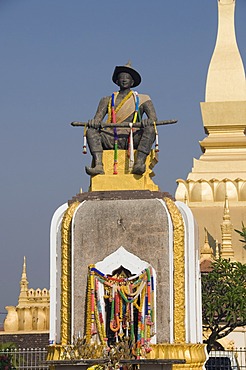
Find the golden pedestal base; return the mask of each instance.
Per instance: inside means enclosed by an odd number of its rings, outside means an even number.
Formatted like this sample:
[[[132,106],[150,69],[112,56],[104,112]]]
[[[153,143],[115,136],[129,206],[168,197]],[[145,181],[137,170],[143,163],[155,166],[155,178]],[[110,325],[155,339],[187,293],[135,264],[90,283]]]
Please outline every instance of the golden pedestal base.
[[[187,369],[202,370],[204,364],[206,360],[206,352],[204,344],[192,344],[182,343],[178,344],[160,343],[155,345],[151,345],[152,351],[147,354],[146,359],[181,359],[185,360],[185,364],[179,364],[181,365],[174,364],[172,367],[173,370],[177,369]]]
[[[152,169],[158,161],[157,154],[154,150],[152,150],[146,160],[146,172],[142,175],[135,175],[130,173],[132,169],[129,169],[129,159],[126,150],[118,150],[118,161],[117,170],[118,174],[113,174],[114,160],[114,150],[105,150],[103,153],[103,162],[105,174],[101,175],[92,176],[89,191],[101,191],[134,190],[143,190],[158,191],[159,187],[153,182],[152,177],[155,175]],[[134,154],[136,156],[136,150]]]
[[[162,343],[158,343],[160,344],[151,345],[152,351],[147,354],[145,358],[141,358],[142,364],[143,364],[145,359],[147,364],[152,359],[158,366],[158,360],[160,364],[165,360],[171,361],[180,360],[184,360],[186,363],[178,364],[173,363],[172,368],[174,370],[182,369],[197,370],[202,370],[204,364],[206,360],[206,356],[205,345],[201,344],[190,344],[184,343],[176,344]],[[60,361],[61,362],[67,363],[69,360],[64,358],[63,354],[64,354],[65,347],[70,347],[68,346],[54,345],[49,347],[47,361],[50,362],[50,369],[54,369],[57,368],[52,366],[52,362]],[[98,360],[98,364],[103,358],[99,355],[101,354],[95,352],[95,356],[90,357],[90,360],[94,359],[95,364]],[[76,356],[76,351],[74,351],[74,357],[70,358],[71,364],[76,360],[87,361]],[[99,345],[98,347],[99,353],[102,349]],[[124,359],[125,364],[128,361]],[[129,359],[129,364],[131,361]],[[151,369],[151,365],[149,368]]]

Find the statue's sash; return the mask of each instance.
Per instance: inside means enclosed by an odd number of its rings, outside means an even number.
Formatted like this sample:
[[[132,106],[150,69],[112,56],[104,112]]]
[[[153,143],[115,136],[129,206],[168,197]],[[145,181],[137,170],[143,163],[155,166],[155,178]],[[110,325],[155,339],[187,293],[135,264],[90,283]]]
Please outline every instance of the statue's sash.
[[[120,123],[123,122],[130,116],[135,112],[135,102],[134,95],[132,95],[123,105],[116,114],[116,123]],[[139,106],[140,106],[146,102],[146,101],[151,100],[149,96],[144,94],[139,94]]]

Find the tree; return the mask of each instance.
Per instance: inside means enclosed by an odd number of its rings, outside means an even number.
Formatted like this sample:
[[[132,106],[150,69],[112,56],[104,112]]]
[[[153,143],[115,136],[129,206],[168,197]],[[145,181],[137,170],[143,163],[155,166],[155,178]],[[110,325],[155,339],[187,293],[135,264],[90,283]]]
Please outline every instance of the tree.
[[[226,336],[236,328],[246,325],[246,271],[246,265],[239,262],[230,262],[230,260],[222,259],[218,259],[212,263],[212,271],[202,275],[202,302],[203,328],[209,332],[208,337],[204,342],[207,343],[207,349],[209,353],[217,340]]]
[[[13,358],[12,353],[11,351],[16,348],[16,346],[15,344],[11,342],[6,342],[8,343],[0,343],[0,369],[9,370],[15,370],[16,368],[13,364]]]
[[[236,231],[236,232],[240,234],[240,235],[243,239],[238,240],[243,243],[244,243],[243,248],[246,249],[246,228],[243,222],[242,223],[242,230],[233,229]]]

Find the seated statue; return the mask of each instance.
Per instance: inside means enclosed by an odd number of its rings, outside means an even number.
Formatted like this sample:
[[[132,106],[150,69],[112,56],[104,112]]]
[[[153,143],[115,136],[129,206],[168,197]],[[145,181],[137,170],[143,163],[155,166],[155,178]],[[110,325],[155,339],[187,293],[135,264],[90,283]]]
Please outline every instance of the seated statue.
[[[145,162],[147,157],[151,150],[152,145],[155,140],[155,128],[153,123],[157,121],[156,113],[152,102],[149,96],[135,92],[131,88],[138,86],[141,82],[141,75],[128,64],[123,66],[116,66],[112,78],[113,82],[119,86],[119,91],[112,94],[112,96],[103,97],[100,101],[95,115],[93,119],[88,121],[88,127],[86,135],[88,144],[94,163],[94,167],[86,167],[86,173],[92,176],[99,174],[104,174],[102,159],[103,150],[111,150],[115,148],[115,142],[117,139],[117,148],[127,150],[129,145],[129,128],[124,127],[120,127],[120,123],[125,122],[133,122],[133,148],[137,150],[137,156],[132,171],[133,174],[141,175],[145,172],[146,168]],[[102,122],[107,114],[107,127],[102,128]],[[141,128],[134,128],[135,122],[141,122]],[[110,123],[119,125],[110,127]],[[145,113],[147,118],[142,118]]]

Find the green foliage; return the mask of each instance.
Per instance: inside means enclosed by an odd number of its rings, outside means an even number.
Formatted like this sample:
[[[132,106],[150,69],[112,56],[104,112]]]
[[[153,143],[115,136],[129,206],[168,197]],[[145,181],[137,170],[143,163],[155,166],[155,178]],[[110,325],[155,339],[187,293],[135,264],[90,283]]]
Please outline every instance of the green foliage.
[[[15,349],[16,348],[16,344],[12,342],[8,342],[4,343],[0,343],[0,351],[7,350]]]
[[[210,351],[217,340],[227,335],[237,327],[246,325],[246,271],[246,265],[239,262],[231,262],[225,259],[218,259],[211,264],[213,269],[211,272],[202,275],[202,302],[203,328],[208,331],[209,335],[205,342],[209,353]]]
[[[243,248],[246,249],[246,228],[243,222],[242,223],[242,230],[233,229],[244,239],[240,239],[239,241],[243,243],[244,243]]]
[[[13,357],[10,351],[16,348],[16,346],[15,344],[11,342],[6,342],[8,343],[0,343],[0,370],[2,369],[5,370],[15,370],[16,368],[13,363]],[[8,352],[9,350],[9,354]]]

